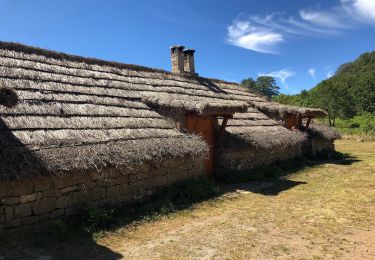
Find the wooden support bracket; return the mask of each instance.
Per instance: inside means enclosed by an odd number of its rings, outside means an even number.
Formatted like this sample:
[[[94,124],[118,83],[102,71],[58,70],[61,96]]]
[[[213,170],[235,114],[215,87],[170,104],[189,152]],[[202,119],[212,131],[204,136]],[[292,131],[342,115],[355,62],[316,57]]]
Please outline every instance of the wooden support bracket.
[[[305,128],[307,129],[309,126],[312,118],[310,117],[309,117],[306,123]]]
[[[216,142],[217,146],[220,146],[220,141],[222,138],[224,134],[225,129],[227,125],[229,119],[233,118],[233,115],[225,115],[223,118],[222,124],[220,125],[218,130],[216,134]]]

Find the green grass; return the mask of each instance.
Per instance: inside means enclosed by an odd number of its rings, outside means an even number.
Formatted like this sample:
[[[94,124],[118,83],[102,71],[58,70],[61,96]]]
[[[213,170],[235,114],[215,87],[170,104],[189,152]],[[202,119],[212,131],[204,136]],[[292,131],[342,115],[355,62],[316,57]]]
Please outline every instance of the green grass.
[[[335,129],[343,135],[356,137],[357,138],[362,138],[366,140],[375,140],[375,116],[371,114],[367,113],[362,115],[357,115],[352,118],[342,119],[344,118],[337,118],[335,122]],[[324,119],[319,122],[329,125],[328,124],[328,119]]]

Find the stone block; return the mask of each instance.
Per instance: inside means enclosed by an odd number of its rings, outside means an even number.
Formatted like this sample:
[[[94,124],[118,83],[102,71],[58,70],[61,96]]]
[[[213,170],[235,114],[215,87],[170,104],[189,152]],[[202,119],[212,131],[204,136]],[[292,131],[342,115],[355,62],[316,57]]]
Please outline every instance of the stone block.
[[[99,207],[99,205],[98,201],[91,201],[87,203],[87,207],[91,208],[95,208]]]
[[[89,182],[89,175],[86,173],[80,173],[82,174],[78,174],[74,176],[72,181],[73,183],[73,185],[75,185],[83,183]]]
[[[10,221],[10,220],[14,219],[14,211],[13,207],[5,207],[5,219],[6,221]]]
[[[116,184],[128,184],[129,180],[129,176],[127,175],[122,175],[123,176],[119,176],[117,179],[116,177]]]
[[[56,219],[64,215],[65,214],[65,210],[63,209],[59,209],[54,211],[51,213],[51,219]]]
[[[51,189],[52,190],[47,190],[42,192],[43,197],[45,198],[54,197],[55,195],[55,190]]]
[[[66,194],[71,192],[76,191],[78,190],[78,186],[76,185],[72,186],[71,186],[63,188],[58,191],[59,195],[62,194]]]
[[[52,180],[51,178],[39,177],[40,178],[36,178],[33,183],[34,183],[34,190],[35,192],[42,191],[46,191],[51,189],[52,185]]]
[[[7,189],[8,185],[7,182],[0,182],[0,198],[6,197],[8,193],[8,187]]]
[[[92,196],[92,200],[97,200],[105,197],[105,188],[101,187],[96,187],[93,189]]]
[[[143,188],[145,187],[145,182],[141,181],[134,183],[130,183],[129,186],[129,188],[132,193],[137,192]]]
[[[74,207],[70,207],[66,209],[65,210],[65,215],[68,216],[78,215],[79,213],[79,209],[77,207],[73,206]]]
[[[115,185],[117,186],[108,187],[106,190],[106,198],[114,198],[119,196],[120,194],[120,189],[119,185]]]
[[[15,218],[18,218],[30,216],[32,212],[31,208],[31,204],[20,204],[14,207],[14,212]]]
[[[124,195],[132,193],[131,192],[130,188],[128,183],[124,183],[124,184],[119,185],[120,193],[120,195]]]
[[[99,180],[104,178],[104,177],[102,173],[97,171],[92,171],[88,173],[89,179],[95,181]]]
[[[20,218],[16,219],[13,219],[5,222],[4,227],[7,228],[14,228],[18,227],[22,225],[22,219]]]
[[[60,189],[65,188],[71,186],[72,186],[72,176],[66,175],[65,176],[61,176],[55,177],[52,179],[55,189]]]
[[[82,191],[88,190],[89,189],[95,187],[95,182],[91,181],[89,181],[87,182],[78,184],[78,189]]]
[[[139,166],[135,171],[136,172],[146,172],[150,171],[151,167],[151,165],[149,164],[143,164]]]
[[[113,168],[114,169],[109,169],[108,172],[110,178],[117,178],[121,176],[121,171],[117,169]]]
[[[39,216],[40,218],[40,222],[45,222],[51,220],[51,214],[49,213],[45,214],[43,214]]]
[[[69,197],[67,196],[61,196],[56,198],[56,208],[60,209],[65,208],[67,208],[69,205]]]
[[[127,194],[127,195],[120,196],[115,199],[116,200],[116,204],[118,204],[127,203],[132,201],[132,196],[131,194]]]
[[[173,174],[171,174],[167,176],[167,184],[171,184],[182,181],[187,179],[186,173],[184,172],[176,172]]]
[[[157,177],[147,180],[146,183],[145,188],[149,189],[150,188],[161,187],[164,183],[164,177],[162,176],[157,176]]]
[[[19,203],[20,202],[20,198],[18,197],[8,197],[6,198],[2,198],[0,201],[2,205],[14,205]]]
[[[144,180],[148,178],[148,176],[147,172],[139,172],[131,174],[129,176],[129,183],[133,183],[138,182]]]
[[[54,210],[56,206],[56,202],[55,198],[51,197],[53,198],[46,198],[35,201],[32,205],[33,213],[36,215],[41,215],[47,213],[48,213]]]
[[[8,196],[16,196],[27,195],[33,193],[34,186],[32,182],[30,181],[14,181],[8,183]]]
[[[31,225],[39,222],[40,217],[38,216],[30,216],[23,218],[23,224],[26,225]]]
[[[101,207],[112,206],[116,204],[116,202],[115,198],[111,198],[107,199],[103,199],[97,202],[100,204],[98,204],[100,208]]]
[[[69,206],[73,206],[78,204],[78,199],[79,193],[77,192],[73,192],[69,193]]]
[[[140,200],[145,197],[147,192],[145,191],[147,190],[141,189],[136,192],[132,193],[132,199],[138,201],[136,200]]]
[[[37,192],[29,195],[20,196],[19,201],[20,199],[20,203],[26,203],[34,201],[42,198],[42,194],[41,192]]]
[[[78,202],[79,204],[83,204],[90,201],[92,198],[93,189],[88,189],[90,190],[79,191],[78,194]]]

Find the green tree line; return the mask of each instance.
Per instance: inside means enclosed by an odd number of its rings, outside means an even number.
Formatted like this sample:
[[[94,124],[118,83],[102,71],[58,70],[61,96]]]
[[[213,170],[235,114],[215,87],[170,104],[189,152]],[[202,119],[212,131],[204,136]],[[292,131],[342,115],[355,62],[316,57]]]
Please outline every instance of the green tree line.
[[[328,118],[330,126],[335,126],[336,118],[345,119],[352,118],[363,114],[368,126],[375,117],[375,52],[363,53],[359,58],[352,62],[341,65],[337,70],[334,76],[321,82],[309,91],[304,90],[300,94],[294,95],[287,95],[283,94],[273,97],[274,100],[280,103],[300,106],[321,108],[328,112]]]

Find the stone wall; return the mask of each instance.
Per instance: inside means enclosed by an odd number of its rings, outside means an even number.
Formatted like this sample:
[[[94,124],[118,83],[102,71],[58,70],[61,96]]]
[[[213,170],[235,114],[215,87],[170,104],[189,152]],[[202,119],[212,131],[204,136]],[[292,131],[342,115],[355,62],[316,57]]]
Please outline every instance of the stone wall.
[[[61,177],[39,177],[23,181],[0,182],[0,235],[9,232],[38,230],[43,227],[47,227],[59,218],[73,218],[79,214],[82,207],[92,207],[117,206],[138,201],[154,193],[157,188],[194,177],[204,176],[204,164],[202,159],[185,158],[177,160],[165,162],[157,165],[153,164],[148,164],[131,172],[124,173],[117,169],[109,169],[99,172],[95,171],[73,175],[65,175]]]
[[[314,156],[318,153],[322,151],[330,152],[331,151],[335,151],[334,142],[334,140],[331,140],[320,137],[310,137],[309,139],[304,142],[302,147],[303,153],[304,155],[309,156]]]
[[[332,140],[327,139],[323,138],[315,138],[311,139],[311,153],[312,155],[316,155],[318,152],[325,151],[329,151],[327,152],[333,151],[335,150],[334,143],[334,141]]]
[[[241,148],[228,148],[222,149],[218,152],[217,157],[217,163],[218,173],[223,172],[227,170],[241,170],[254,168],[254,167],[263,165],[267,165],[277,161],[280,161],[294,158],[302,155],[301,144],[296,145],[284,148],[278,148],[266,150],[267,149],[258,149],[254,147]]]

